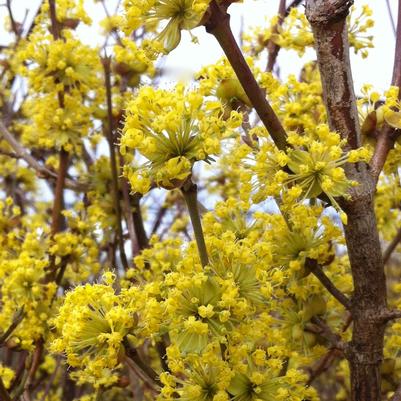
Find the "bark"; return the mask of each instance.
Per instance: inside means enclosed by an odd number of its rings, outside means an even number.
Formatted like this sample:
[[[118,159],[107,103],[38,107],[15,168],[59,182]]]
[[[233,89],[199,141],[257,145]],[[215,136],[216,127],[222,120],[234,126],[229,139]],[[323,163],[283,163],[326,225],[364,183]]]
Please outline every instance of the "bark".
[[[386,299],[386,281],[379,237],[374,210],[373,197],[375,190],[375,183],[364,164],[347,165],[346,172],[348,177],[358,181],[359,185],[352,190],[350,199],[342,201],[342,206],[348,217],[348,223],[344,228],[354,287],[354,291],[351,303],[351,312],[354,320],[352,339],[345,350],[351,373],[351,401],[381,401],[380,367],[383,356],[385,321],[382,317],[387,310]],[[348,148],[354,149],[360,146],[360,130],[350,64],[346,17],[353,1],[341,0],[309,0],[306,4],[306,15],[312,26],[323,89],[323,93],[330,129],[339,132],[342,138],[346,139]]]
[[[345,227],[345,234],[354,286],[354,291],[351,306],[351,310],[353,318],[353,333],[347,356],[350,365],[351,377],[351,387],[352,401],[381,401],[380,378],[380,367],[383,356],[383,349],[385,322],[381,317],[386,309],[386,282],[378,232],[376,225],[376,220],[373,208],[373,191],[362,192],[359,196],[346,203],[344,207],[348,215],[348,223]]]

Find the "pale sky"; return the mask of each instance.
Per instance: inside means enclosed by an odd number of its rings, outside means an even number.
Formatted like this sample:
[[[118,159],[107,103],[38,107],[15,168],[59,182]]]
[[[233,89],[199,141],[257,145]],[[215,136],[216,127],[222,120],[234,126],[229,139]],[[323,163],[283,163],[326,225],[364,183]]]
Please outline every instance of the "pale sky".
[[[355,88],[357,92],[364,83],[372,83],[376,89],[383,90],[387,88],[391,79],[393,58],[395,40],[386,5],[386,0],[355,0],[356,5],[368,4],[373,10],[373,16],[376,22],[375,27],[371,31],[374,36],[375,48],[369,51],[369,58],[364,60],[359,56],[351,55]],[[164,61],[164,66],[177,72],[181,78],[183,72],[188,75],[192,72],[199,70],[201,66],[212,63],[222,56],[222,52],[214,38],[204,32],[204,28],[200,27],[192,31],[199,39],[199,44],[192,43],[188,33],[184,31],[182,40],[178,48],[173,51]],[[259,25],[263,26],[268,18],[275,14],[279,0],[244,0],[243,4],[235,4],[230,7],[231,20],[235,31],[239,31],[241,24],[241,15],[245,26]],[[290,73],[298,73],[302,64],[295,52],[291,51],[281,51],[278,60],[283,78]],[[39,5],[39,0],[12,0],[13,8],[17,20],[22,20],[26,10],[32,11]],[[100,28],[96,27],[89,29],[80,25],[78,32],[84,42],[93,45],[101,43],[99,35]],[[90,1],[86,0],[87,9],[95,24],[105,16],[100,3],[95,4]],[[4,29],[0,27],[0,44],[7,44],[8,36]],[[397,0],[389,0],[392,8],[394,17],[396,16]],[[0,20],[4,21],[6,13],[5,7],[0,7]],[[116,0],[107,0],[108,8],[112,11]],[[304,60],[311,59],[311,53],[307,53]]]

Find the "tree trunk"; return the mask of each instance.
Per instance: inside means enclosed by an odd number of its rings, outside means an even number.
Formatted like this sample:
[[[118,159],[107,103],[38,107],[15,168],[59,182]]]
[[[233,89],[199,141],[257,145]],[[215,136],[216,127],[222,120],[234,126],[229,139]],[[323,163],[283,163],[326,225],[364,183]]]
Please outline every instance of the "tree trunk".
[[[347,165],[345,170],[348,178],[358,181],[359,185],[352,189],[349,200],[343,200],[341,204],[348,217],[348,224],[344,226],[345,235],[353,280],[354,291],[351,303],[351,311],[353,319],[353,329],[352,340],[348,345],[345,353],[349,363],[351,374],[351,401],[381,401],[381,384],[380,367],[383,356],[385,321],[383,317],[386,312],[386,282],[380,242],[376,222],[373,198],[375,190],[375,183],[366,165],[362,163],[352,165]],[[354,149],[360,146],[360,130],[349,57],[348,33],[346,19],[352,0],[306,0],[306,15],[313,29],[318,62],[322,83],[324,100],[327,112],[330,129],[339,133],[347,142],[348,149]]]

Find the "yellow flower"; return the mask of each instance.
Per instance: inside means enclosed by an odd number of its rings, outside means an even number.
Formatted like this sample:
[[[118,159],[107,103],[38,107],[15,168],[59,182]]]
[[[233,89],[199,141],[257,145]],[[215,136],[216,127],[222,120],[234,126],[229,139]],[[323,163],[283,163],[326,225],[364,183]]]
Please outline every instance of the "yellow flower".
[[[181,38],[181,30],[190,30],[196,27],[200,22],[210,0],[157,0],[153,2],[148,2],[138,9],[138,4],[132,0],[126,0],[125,5],[128,14],[127,23],[129,29],[136,29],[138,24],[143,24],[146,26],[152,26],[160,24],[162,22],[167,21],[167,25],[159,32],[155,39],[163,45],[165,53],[169,53],[178,46]]]
[[[137,324],[135,310],[127,303],[122,294],[117,295],[111,285],[109,277],[106,273],[105,280],[109,284],[99,284],[79,286],[67,294],[58,314],[53,323],[61,335],[53,343],[52,347],[55,352],[66,352],[68,364],[85,369],[89,363],[98,365],[98,367],[113,369],[118,365],[119,355],[122,351],[122,342],[127,335],[133,332]]]
[[[129,159],[128,151],[136,150],[148,160],[140,167],[126,165],[124,172],[128,177],[134,191],[143,193],[150,189],[152,182],[159,186],[169,189],[180,187],[191,173],[193,164],[200,159],[209,162],[213,160],[208,152],[218,152],[220,148],[220,141],[225,134],[240,124],[234,111],[228,120],[222,120],[220,108],[209,108],[208,104],[198,92],[189,92],[181,85],[177,85],[174,91],[158,90],[148,87],[143,87],[132,101],[128,104],[126,121],[120,143],[120,152]]]

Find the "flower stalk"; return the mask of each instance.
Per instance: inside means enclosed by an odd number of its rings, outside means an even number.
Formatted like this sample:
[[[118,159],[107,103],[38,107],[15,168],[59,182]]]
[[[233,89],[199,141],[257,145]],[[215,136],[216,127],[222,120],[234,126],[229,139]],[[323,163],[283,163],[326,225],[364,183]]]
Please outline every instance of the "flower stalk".
[[[197,186],[190,181],[183,185],[181,189],[183,195],[187,206],[191,221],[195,237],[202,266],[205,267],[208,263],[208,255],[203,232],[200,215],[198,207],[197,198]]]

